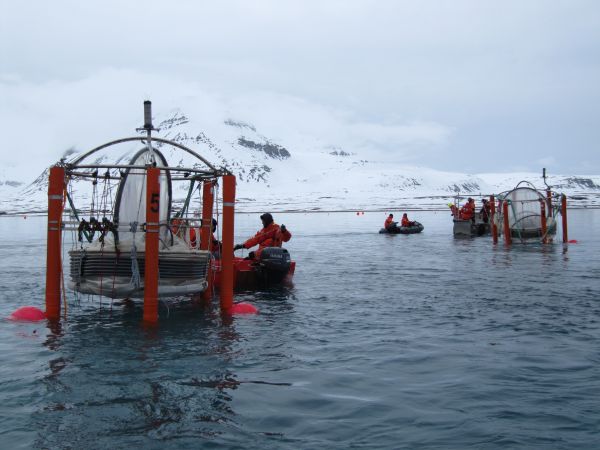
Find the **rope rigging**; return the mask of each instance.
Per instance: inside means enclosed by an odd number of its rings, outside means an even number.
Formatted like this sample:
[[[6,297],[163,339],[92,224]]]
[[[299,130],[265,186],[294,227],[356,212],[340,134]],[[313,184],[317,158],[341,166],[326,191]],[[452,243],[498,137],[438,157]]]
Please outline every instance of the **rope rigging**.
[[[143,263],[145,256],[143,244],[148,237],[147,232],[153,232],[145,215],[147,204],[147,162],[144,157],[123,171],[119,168],[98,167],[87,172],[72,168],[66,172],[70,181],[64,193],[64,201],[71,209],[69,223],[64,229],[72,233],[73,249],[67,257],[71,259],[71,276],[70,287],[76,292],[103,296],[108,297],[137,294],[144,289],[144,268]],[[174,225],[169,217],[164,216],[165,211],[170,212],[171,188],[169,174],[160,173],[161,187],[156,205],[162,213],[157,222],[159,233],[160,258],[166,258],[166,267],[162,262],[156,275],[160,280],[161,272],[167,273],[166,293],[200,288],[203,282],[206,287],[206,277],[210,263],[210,252],[194,252],[184,256],[190,261],[178,259],[180,253],[185,251],[178,247],[163,255],[163,250],[173,247],[173,229],[170,242],[166,233]],[[201,233],[198,223],[204,200],[201,195],[195,198],[196,190],[201,193],[204,179],[212,181],[216,178],[212,173],[210,179],[203,176],[191,177],[184,175],[176,181],[187,181],[181,208],[170,217],[181,220],[178,230],[185,238],[191,249],[198,249]],[[89,204],[84,218],[81,208],[77,210],[77,201],[87,197]],[[216,217],[221,217],[218,193],[213,200]],[[87,181],[87,189],[80,189],[77,181]],[[130,261],[122,261],[124,251]],[[186,279],[185,283],[180,283],[179,278]],[[111,233],[114,241],[109,240]],[[128,179],[131,184],[125,184]]]
[[[99,300],[101,309],[105,302],[102,297],[109,297],[112,312],[112,298],[144,298],[144,321],[155,322],[158,317],[157,301],[163,303],[168,317],[170,304],[160,298],[192,294],[196,296],[206,290],[211,253],[215,246],[206,251],[198,251],[200,236],[210,230],[209,237],[219,235],[219,230],[200,228],[199,223],[215,225],[212,217],[200,217],[200,212],[210,206],[207,202],[214,202],[216,217],[221,218],[218,196],[192,198],[200,185],[208,188],[207,183],[226,175],[227,188],[233,187],[236,180],[226,168],[218,169],[192,150],[174,141],[156,138],[156,142],[183,150],[204,164],[193,163],[183,168],[183,158],[177,166],[170,166],[160,149],[153,145],[152,132],[158,130],[152,126],[151,101],[144,101],[144,127],[139,129],[148,136],[115,140],[83,153],[67,162],[64,158],[50,169],[48,180],[48,261],[46,298],[47,318],[56,319],[60,316],[60,303],[62,299],[65,316],[68,308],[67,300],[78,304],[82,296],[95,303]],[[98,156],[92,161],[91,155],[114,145],[136,141],[144,143],[144,147],[134,152],[132,148],[114,158],[109,155]],[[172,217],[180,220],[179,227],[191,249],[184,247],[179,240],[167,242]],[[180,194],[187,193],[177,214],[171,210],[173,203],[173,181],[184,182]],[[226,302],[232,303],[231,295],[227,295]],[[75,295],[67,295],[67,289],[71,289]],[[69,269],[63,263],[70,259]],[[57,204],[61,193],[62,205]]]
[[[132,276],[130,282],[130,283],[134,288],[139,289],[141,284],[141,279],[137,257],[136,238],[136,234],[138,226],[138,222],[134,222],[130,224],[130,230],[133,236],[132,240],[131,253],[130,251],[131,265]]]

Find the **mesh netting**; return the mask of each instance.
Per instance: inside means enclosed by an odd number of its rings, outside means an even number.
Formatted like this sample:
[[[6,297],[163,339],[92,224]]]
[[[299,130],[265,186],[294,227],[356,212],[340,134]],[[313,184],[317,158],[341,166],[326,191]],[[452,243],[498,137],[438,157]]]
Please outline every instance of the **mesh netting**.
[[[509,224],[511,229],[521,230],[526,231],[540,228],[540,200],[544,200],[544,196],[534,189],[527,187],[519,187],[506,194],[505,199],[510,201],[509,212]]]

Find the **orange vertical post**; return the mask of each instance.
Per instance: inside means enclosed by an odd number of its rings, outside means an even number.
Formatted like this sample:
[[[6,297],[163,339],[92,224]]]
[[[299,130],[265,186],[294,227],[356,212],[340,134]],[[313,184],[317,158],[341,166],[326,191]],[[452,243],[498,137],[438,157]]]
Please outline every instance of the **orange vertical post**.
[[[547,232],[546,210],[546,209],[544,200],[540,200],[540,211],[541,225],[542,239],[542,243],[547,243],[547,236],[546,238]]]
[[[203,202],[202,215],[201,242],[200,248],[203,250],[210,250],[212,238],[212,220],[214,196],[213,192],[214,180],[205,180],[203,184]]]
[[[236,180],[234,175],[225,175],[223,178],[223,211],[222,234],[221,274],[220,297],[220,302],[221,312],[228,313],[232,309],[233,303],[234,272],[233,268],[234,254],[233,256],[234,226],[235,184]]]
[[[495,198],[494,195],[490,195],[491,215],[491,219],[490,217],[492,230],[493,244],[497,244],[498,242],[498,228],[495,220],[496,210]]]
[[[567,215],[567,199],[566,195],[562,194],[561,199],[561,210],[562,224],[563,242],[566,243],[568,242],[568,236]]]
[[[159,273],[159,233],[160,229],[159,222],[160,218],[159,214],[160,208],[160,185],[159,181],[160,169],[151,167],[147,169],[146,182],[146,224],[145,247],[144,301],[144,307],[143,318],[144,322],[154,323],[158,321],[158,295]]]
[[[60,318],[62,262],[61,255],[61,221],[63,209],[65,182],[65,169],[62,167],[55,166],[50,169],[48,191],[48,217],[47,240],[46,281],[46,290],[45,294],[46,310],[46,316],[52,320],[57,320]]]
[[[506,245],[511,245],[512,241],[511,236],[509,224],[508,207],[508,203],[505,199],[502,203],[503,207],[503,231]]]
[[[203,250],[211,251],[212,245],[212,220],[214,196],[214,180],[205,180],[203,184],[203,204],[202,213],[201,244],[200,249]],[[207,275],[207,287],[202,296],[204,300],[209,300],[212,296],[213,283],[212,277],[212,257],[208,264]]]

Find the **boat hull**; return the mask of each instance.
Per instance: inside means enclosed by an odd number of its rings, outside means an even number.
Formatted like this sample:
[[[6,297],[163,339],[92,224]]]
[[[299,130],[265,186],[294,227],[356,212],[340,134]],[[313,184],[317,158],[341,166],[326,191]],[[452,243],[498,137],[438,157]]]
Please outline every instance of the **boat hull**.
[[[243,290],[261,288],[280,284],[291,283],[294,274],[296,265],[295,261],[290,261],[289,269],[285,271],[277,270],[271,270],[262,266],[258,261],[236,257],[234,259],[234,285],[236,290]],[[214,283],[215,287],[219,288],[221,283],[221,260],[214,260],[213,265]]]
[[[420,233],[424,230],[424,226],[419,222],[415,222],[415,225],[407,227],[399,226],[401,227],[396,227],[388,229],[384,228],[380,229],[379,234],[415,234]]]
[[[455,237],[471,237],[482,236],[490,233],[490,228],[489,224],[482,222],[475,222],[475,223],[470,220],[453,219],[453,233]]]

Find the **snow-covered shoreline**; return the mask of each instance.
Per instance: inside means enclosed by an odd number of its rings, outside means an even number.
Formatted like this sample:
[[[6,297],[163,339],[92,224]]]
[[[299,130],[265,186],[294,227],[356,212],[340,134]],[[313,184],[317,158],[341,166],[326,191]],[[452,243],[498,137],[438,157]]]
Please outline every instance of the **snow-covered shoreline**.
[[[371,149],[349,144],[344,148],[309,135],[290,135],[285,138],[268,138],[251,123],[229,118],[194,118],[177,109],[157,119],[160,137],[169,139],[194,150],[216,166],[226,168],[237,176],[237,212],[275,211],[279,212],[395,211],[400,210],[445,210],[447,203],[457,195],[480,198],[510,190],[523,180],[532,183],[539,189],[545,188],[541,173],[525,172],[471,174],[438,170],[420,166],[411,166],[398,161],[383,160],[381,154]],[[47,205],[47,170],[34,174],[22,167],[11,172],[0,171],[0,211],[9,214],[27,214],[44,213]],[[600,175],[575,175],[551,173],[545,181],[557,192],[567,194],[571,208],[600,208]],[[92,163],[125,163],[142,145],[128,143],[101,155],[94,155]],[[171,166],[191,167],[199,161],[180,150],[156,143]],[[74,194],[76,207],[84,211],[90,206],[92,194],[91,183],[79,183]],[[186,197],[188,187],[181,184],[172,190],[175,207]],[[70,148],[63,154],[67,162],[80,155],[84,150]],[[48,168],[54,161],[46,161]]]

